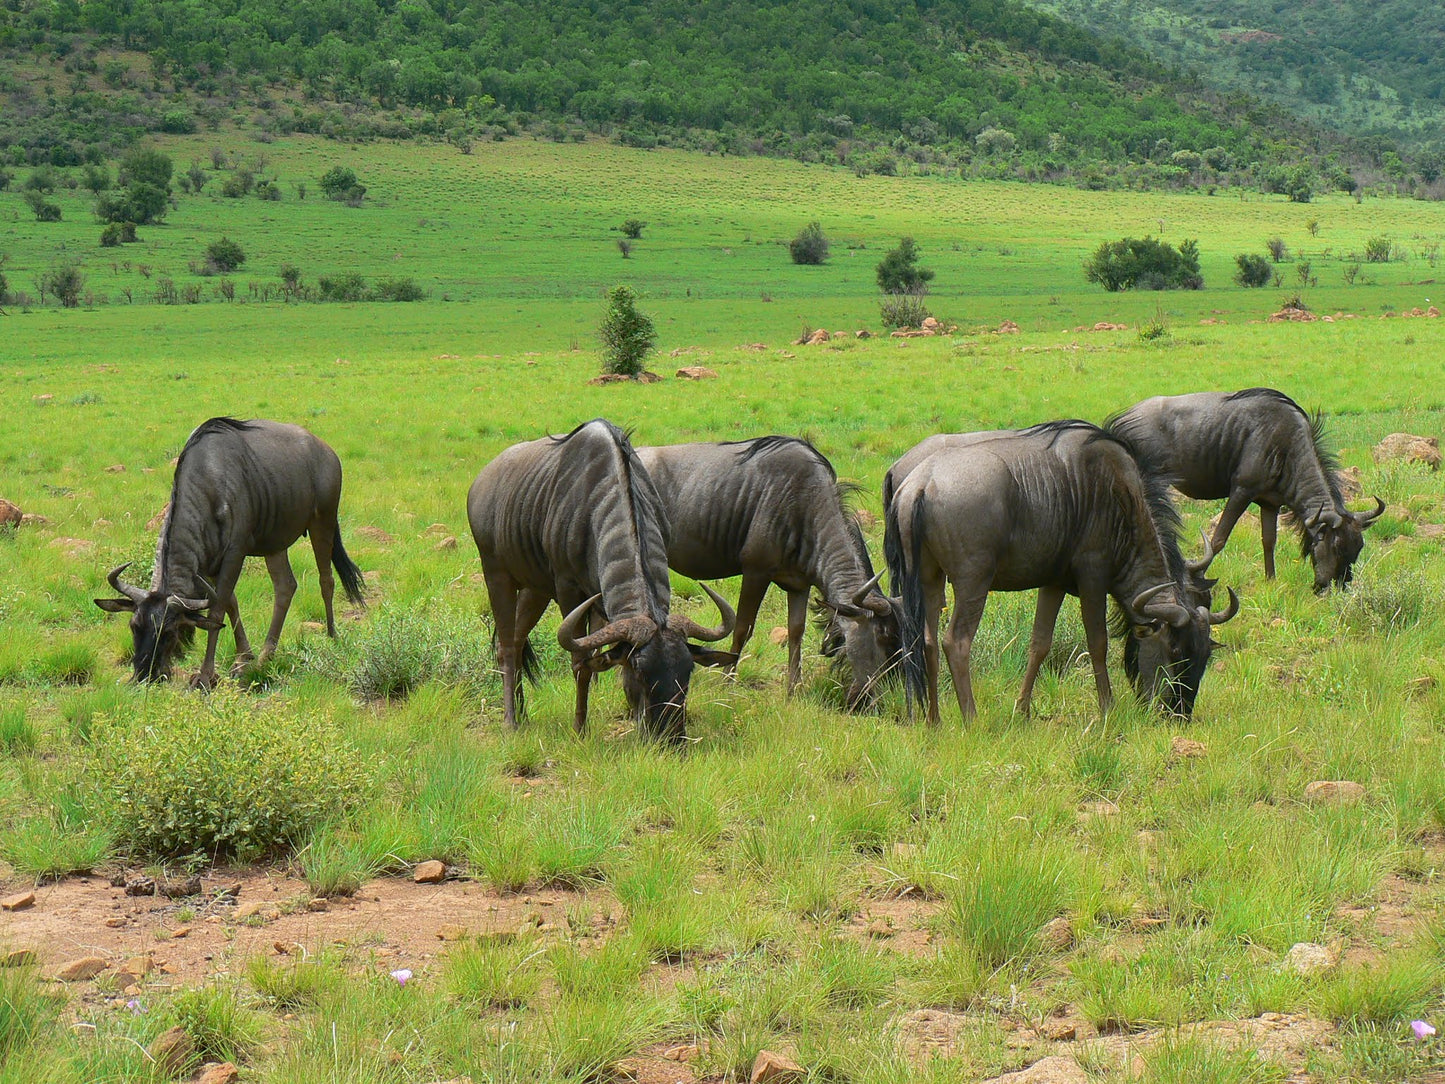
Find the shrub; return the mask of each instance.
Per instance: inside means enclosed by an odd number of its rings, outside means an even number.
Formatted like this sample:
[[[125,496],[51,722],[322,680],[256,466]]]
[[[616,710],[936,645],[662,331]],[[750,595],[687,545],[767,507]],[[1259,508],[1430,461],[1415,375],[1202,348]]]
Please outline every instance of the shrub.
[[[121,183],[126,185],[139,184],[149,184],[168,191],[173,171],[173,161],[162,152],[151,148],[135,148],[127,153],[122,160],[120,168]]]
[[[326,301],[349,302],[366,300],[367,292],[365,280],[359,273],[349,272],[334,276],[321,276],[318,281],[318,286],[322,299]]]
[[[1136,288],[1145,289],[1198,289],[1203,286],[1197,243],[1187,239],[1176,249],[1167,243],[1146,236],[1143,240],[1127,238],[1114,242],[1103,242],[1084,265],[1086,281],[1102,284],[1110,292]]]
[[[84,277],[75,264],[66,264],[51,269],[42,277],[42,288],[56,297],[67,308],[77,307],[84,285]]]
[[[212,242],[207,246],[205,255],[208,266],[215,272],[228,273],[239,269],[246,261],[245,253],[239,243],[224,237]]]
[[[1289,252],[1286,244],[1281,237],[1272,238],[1266,242],[1266,248],[1273,262],[1278,263],[1288,258]]]
[[[793,263],[800,265],[821,265],[828,258],[829,244],[818,222],[814,221],[806,225],[789,244],[789,251]]]
[[[1376,263],[1389,262],[1391,258],[1392,246],[1389,237],[1373,237],[1367,240],[1364,251],[1364,261]]]
[[[327,198],[338,201],[359,204],[366,191],[365,186],[360,184],[356,173],[348,167],[335,166],[321,176],[319,183]]]
[[[4,191],[9,188],[14,176],[9,170],[0,167],[0,191]]]
[[[623,233],[624,237],[630,240],[636,240],[641,239],[643,229],[647,226],[646,222],[633,218],[623,222],[618,228]]]
[[[883,325],[890,330],[902,327],[920,327],[925,319],[931,315],[920,295],[903,293],[885,295],[880,308],[880,319]]]
[[[35,215],[37,222],[56,222],[61,220],[62,215],[61,208],[56,204],[49,202],[40,190],[30,190],[25,192],[23,199]]]
[[[1271,279],[1272,273],[1269,262],[1265,257],[1248,253],[1240,253],[1235,258],[1238,269],[1233,280],[1242,287],[1257,288],[1266,286]]]
[[[280,201],[281,197],[281,191],[278,185],[272,180],[263,180],[256,185],[255,193],[258,199],[266,201]]]
[[[403,302],[415,302],[425,298],[425,291],[409,276],[399,278],[381,278],[376,284],[371,294],[378,301]]]
[[[623,259],[629,259],[632,249],[632,241],[621,237],[617,242],[617,247]]]
[[[82,185],[89,191],[96,195],[110,188],[113,181],[108,170],[101,166],[93,164],[87,164],[83,171]]]
[[[173,134],[193,134],[197,129],[196,121],[189,111],[182,109],[174,109],[163,112],[160,127],[162,131]]]
[[[656,332],[652,320],[635,309],[636,294],[629,286],[618,285],[607,293],[607,306],[599,331],[603,346],[603,372],[633,376],[642,371],[644,358],[655,348]]]
[[[898,246],[887,254],[877,266],[877,283],[883,292],[889,294],[914,294],[920,296],[927,292],[927,283],[933,279],[935,273],[930,269],[917,266],[919,254],[913,238],[906,236],[901,238]]]
[[[169,189],[146,182],[137,182],[128,185],[122,192],[114,194],[103,194],[97,200],[94,211],[102,222],[131,222],[141,225],[162,221],[168,208]]]
[[[227,198],[240,198],[250,193],[254,186],[255,181],[253,172],[245,168],[238,168],[222,182],[222,195]]]
[[[103,228],[100,240],[100,244],[104,247],[114,247],[124,244],[137,242],[136,227],[133,222],[110,222]]]
[[[42,166],[31,173],[24,182],[22,188],[26,192],[37,192],[48,194],[53,192],[58,182],[57,173],[49,166]]]
[[[370,768],[338,726],[328,718],[251,703],[239,693],[223,689],[205,700],[178,697],[148,700],[123,715],[98,717],[92,728],[98,783],[115,815],[118,840],[135,854],[160,858],[193,856],[252,858],[295,844],[319,825],[339,816],[357,800],[368,785]]]

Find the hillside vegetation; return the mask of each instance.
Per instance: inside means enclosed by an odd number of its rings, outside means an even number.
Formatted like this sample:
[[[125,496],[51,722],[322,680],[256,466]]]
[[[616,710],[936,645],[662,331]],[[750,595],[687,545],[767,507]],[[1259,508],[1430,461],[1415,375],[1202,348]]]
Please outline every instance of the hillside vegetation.
[[[849,165],[862,174],[961,169],[970,175],[1044,179],[1077,178],[1094,187],[1254,181],[1283,162],[1348,154],[1339,142],[1241,98],[1213,96],[1201,82],[1163,67],[1141,50],[1008,0],[887,1],[802,0],[759,6],[724,0],[685,5],[653,2],[601,7],[576,0],[485,5],[357,0],[324,5],[198,0],[189,3],[46,0],[0,10],[0,143],[16,161],[64,165],[111,154],[146,131],[186,132],[240,124],[272,137],[299,130],[340,138],[445,138],[461,149],[526,128],[562,141],[597,131],[634,146],[685,145],[722,153],[768,153]]]

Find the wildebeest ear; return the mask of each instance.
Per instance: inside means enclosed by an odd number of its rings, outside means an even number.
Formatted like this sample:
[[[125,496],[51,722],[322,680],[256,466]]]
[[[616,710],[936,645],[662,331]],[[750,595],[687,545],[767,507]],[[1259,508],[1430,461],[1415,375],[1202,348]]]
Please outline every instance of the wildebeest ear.
[[[111,613],[134,612],[136,605],[133,600],[126,598],[119,599],[103,598],[97,598],[92,601],[102,610]]]
[[[211,616],[202,616],[188,611],[180,618],[182,622],[206,631],[217,631],[223,627],[225,618],[224,614]]]
[[[707,666],[731,666],[736,664],[739,658],[738,653],[713,649],[689,642],[688,647],[696,664]]]
[[[1147,639],[1158,634],[1162,631],[1163,626],[1163,622],[1149,622],[1135,625],[1132,630],[1134,637],[1140,640]]]
[[[586,662],[587,667],[594,673],[601,673],[620,665],[628,659],[634,649],[632,644],[624,642],[608,651],[589,657]]]

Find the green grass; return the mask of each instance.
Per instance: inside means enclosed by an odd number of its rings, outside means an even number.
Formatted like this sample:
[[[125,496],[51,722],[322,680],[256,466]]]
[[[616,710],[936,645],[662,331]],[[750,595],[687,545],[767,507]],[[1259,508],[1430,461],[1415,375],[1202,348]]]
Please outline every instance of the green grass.
[[[1439,1019],[1440,832],[1445,829],[1445,577],[1430,526],[1445,519],[1445,478],[1422,469],[1373,463],[1369,448],[1388,431],[1440,433],[1442,321],[1373,319],[1433,295],[1426,261],[1372,267],[1378,286],[1329,282],[1337,256],[1381,233],[1422,245],[1445,229],[1434,204],[1106,193],[853,175],[797,164],[518,141],[461,156],[435,148],[365,147],[374,206],[188,200],[145,240],[153,270],[184,276],[184,256],[213,230],[241,240],[260,278],[284,258],[321,270],[426,276],[433,299],[414,305],[119,305],[113,295],[139,273],[100,262],[80,207],[53,232],[0,215],[7,276],[20,285],[68,244],[113,303],[75,312],[9,310],[0,368],[0,494],[51,521],[0,538],[0,854],[17,884],[136,857],[172,813],[198,816],[266,768],[287,808],[230,830],[331,896],[436,857],[510,909],[543,892],[575,892],[540,929],[452,946],[399,988],[384,957],[337,947],[314,960],[253,963],[174,1011],[160,994],[142,1017],[70,1000],[98,1037],[78,1039],[13,972],[33,1080],[146,1080],[137,1052],[173,1014],[235,1045],[255,1081],[531,1080],[602,1075],[649,1044],[709,1042],[701,1072],[747,1076],[758,1049],[793,1049],[820,1080],[977,1080],[1024,1064],[1003,1038],[1065,1006],[1106,1031],[1136,1032],[1281,1011],[1340,1023],[1339,1047],[1313,1057],[1320,1079],[1418,1080],[1433,1059],[1407,1043],[1409,1018]],[[571,733],[572,681],[547,614],[536,635],[544,675],[518,732],[503,731],[485,593],[465,522],[464,491],[480,466],[507,444],[606,414],[649,443],[797,432],[814,439],[875,515],[881,472],[925,433],[1106,413],[1151,393],[1272,384],[1325,409],[1342,456],[1391,507],[1370,534],[1352,593],[1317,598],[1289,535],[1280,544],[1278,580],[1263,580],[1256,529],[1242,526],[1212,570],[1242,595],[1189,724],[1161,720],[1128,697],[1100,721],[1076,607],[1068,605],[1029,720],[1011,713],[1024,662],[1032,598],[992,598],[974,648],[978,720],[909,725],[893,690],[875,716],[840,715],[810,630],[800,694],[783,697],[782,599],[771,595],[735,681],[708,670],[693,677],[687,751],[657,749],[634,734],[615,677],[598,681],[586,738]],[[218,412],[295,419],[334,444],[347,471],[340,518],[349,552],[372,577],[366,611],[341,610],[336,642],[302,624],[323,618],[315,570],[297,548],[298,590],[276,660],[247,685],[210,696],[128,684],[129,630],[91,605],[117,563],[144,583],[174,458],[193,423]],[[872,265],[907,231],[939,274],[930,304],[962,328],[941,338],[789,346],[802,327],[877,328]],[[718,381],[591,388],[601,290],[626,269],[663,335],[654,369],[704,362]],[[1079,262],[1104,237],[1162,231],[1169,240],[1200,236],[1209,288],[1196,295],[1115,296],[1084,288]],[[1309,303],[1371,318],[1299,325],[1258,323],[1280,298],[1225,285],[1234,253],[1277,234],[1308,255],[1321,279]],[[1276,1080],[1262,1059],[1184,1038],[1135,1069],[1152,1079]],[[928,1065],[907,1061],[889,1037],[904,1014],[931,1006],[969,1015],[952,1052]],[[1381,962],[1304,980],[1278,966],[1297,940],[1378,950]],[[349,148],[297,140],[268,147],[284,178],[314,175]],[[817,217],[835,244],[829,265],[796,269],[779,243]],[[237,590],[254,638],[270,612],[270,580],[255,561]],[[1360,805],[1315,808],[1302,798],[1313,779],[1355,779],[1368,791]],[[651,224],[623,269],[608,228],[635,213]],[[1385,935],[1371,918],[1387,891],[1410,894],[1403,928]],[[1189,546],[1218,507],[1185,501]],[[696,586],[678,579],[675,604],[708,621]],[[1056,916],[1070,925],[1068,947],[1042,945],[1039,932]],[[1169,336],[1141,344],[1136,329],[1162,307]],[[196,804],[151,804],[213,779]],[[1171,756],[1175,735],[1204,743],[1203,757]],[[1124,332],[1073,331],[1101,319],[1130,324]],[[898,915],[896,929],[869,933],[877,911]]]

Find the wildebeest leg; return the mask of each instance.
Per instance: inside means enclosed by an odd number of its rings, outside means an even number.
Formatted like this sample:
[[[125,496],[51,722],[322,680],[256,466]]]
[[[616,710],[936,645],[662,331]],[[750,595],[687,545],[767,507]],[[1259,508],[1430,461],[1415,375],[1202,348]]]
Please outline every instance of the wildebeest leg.
[[[495,632],[495,645],[498,667],[502,674],[504,715],[505,724],[514,730],[517,726],[516,693],[519,662],[515,633],[518,602],[518,590],[514,580],[507,573],[488,569],[484,568],[484,577],[492,610]]]
[[[587,656],[574,654],[572,658],[572,667],[575,685],[574,732],[580,736],[586,734],[588,703],[590,688],[594,675],[587,663]]]
[[[732,653],[738,656],[753,634],[759,609],[770,584],[769,578],[762,574],[745,572],[742,578],[732,645]],[[726,667],[729,673],[735,672],[737,663],[735,662]]]
[[[801,657],[802,641],[806,626],[809,589],[791,590],[787,592],[788,606],[788,658],[787,695],[791,696],[801,679]]]
[[[232,626],[236,647],[236,656],[238,662],[242,660],[249,661],[252,657],[252,651],[248,639],[241,622],[238,599],[233,592],[227,603],[226,610]]]
[[[332,638],[336,636],[333,601],[334,595],[334,577],[331,558],[335,531],[334,517],[329,521],[323,517],[313,522],[308,529],[309,538],[318,569],[318,580],[323,601],[328,636]]]
[[[1091,660],[1101,712],[1106,713],[1113,707],[1113,699],[1107,664],[1108,633],[1106,593],[1102,590],[1080,589],[1081,614],[1087,645]]]
[[[1031,712],[1031,698],[1037,674],[1052,645],[1057,618],[1065,593],[1063,589],[1055,587],[1041,587],[1038,592],[1035,617],[1029,651],[1027,667],[1015,709],[1021,715],[1028,716]]]
[[[273,655],[276,649],[284,622],[296,590],[297,584],[286,549],[277,553],[266,556],[265,561],[272,581],[274,594],[273,617],[261,653],[260,660],[263,664]]]
[[[1274,557],[1277,534],[1277,526],[1278,506],[1259,504],[1261,524],[1264,565],[1266,578],[1272,580],[1275,576],[1275,564]]]
[[[208,631],[206,651],[200,670],[191,681],[192,688],[209,689],[216,683],[215,659],[222,621]],[[216,581],[214,597],[219,600],[229,600],[234,597],[235,589],[244,561],[244,554],[227,556],[223,561]],[[219,603],[224,609],[228,603]]]
[[[936,566],[932,568],[922,567],[919,572],[924,602],[923,633],[924,643],[925,675],[928,689],[927,720],[930,725],[939,724],[938,685],[939,663],[938,627],[944,600],[945,581],[941,572]]]
[[[1247,509],[1252,499],[1251,495],[1246,491],[1236,489],[1231,494],[1217,522],[1211,541],[1212,548],[1217,553],[1222,550],[1237,522]]]
[[[975,597],[961,597],[959,584],[954,581],[954,610],[943,645],[950,669],[961,714],[965,722],[976,715],[976,707],[971,686],[970,664],[971,646],[986,604],[987,592]]]

